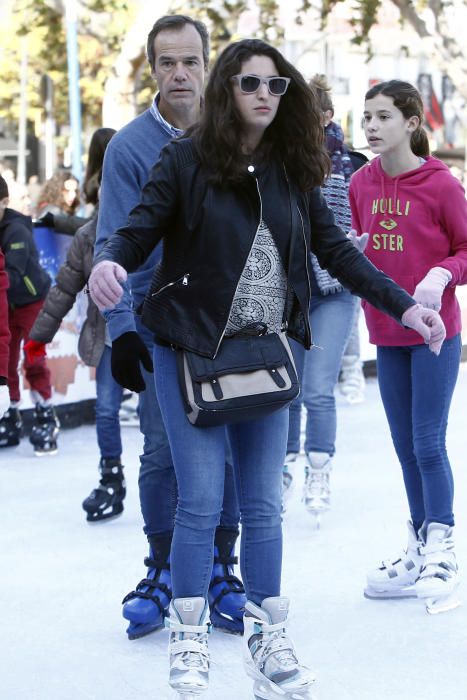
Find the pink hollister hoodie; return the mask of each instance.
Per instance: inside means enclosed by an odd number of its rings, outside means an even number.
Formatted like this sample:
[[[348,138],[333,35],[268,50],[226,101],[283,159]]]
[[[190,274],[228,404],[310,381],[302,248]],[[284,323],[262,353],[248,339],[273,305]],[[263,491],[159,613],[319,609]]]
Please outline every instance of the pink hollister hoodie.
[[[431,268],[437,266],[451,271],[452,279],[444,291],[440,313],[446,326],[448,339],[461,331],[460,309],[455,294],[455,285],[467,283],[467,203],[462,185],[450,172],[447,166],[436,158],[430,157],[419,168],[395,177],[388,176],[382,169],[379,156],[351,176],[350,199],[352,214],[352,225],[358,233],[368,232],[370,236],[365,253],[374,265],[389,276],[410,294]],[[424,340],[417,333],[403,327],[364,300],[363,305],[371,343],[378,345],[400,346],[422,344]]]

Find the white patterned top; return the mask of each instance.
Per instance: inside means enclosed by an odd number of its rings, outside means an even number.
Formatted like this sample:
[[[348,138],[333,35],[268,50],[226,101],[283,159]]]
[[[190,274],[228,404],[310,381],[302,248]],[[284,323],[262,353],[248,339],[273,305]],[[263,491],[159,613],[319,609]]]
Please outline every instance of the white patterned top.
[[[256,322],[264,322],[268,327],[268,333],[280,331],[283,321],[284,312],[287,296],[287,277],[276,245],[267,225],[262,219],[236,290],[226,328],[226,335],[231,335],[247,325]]]

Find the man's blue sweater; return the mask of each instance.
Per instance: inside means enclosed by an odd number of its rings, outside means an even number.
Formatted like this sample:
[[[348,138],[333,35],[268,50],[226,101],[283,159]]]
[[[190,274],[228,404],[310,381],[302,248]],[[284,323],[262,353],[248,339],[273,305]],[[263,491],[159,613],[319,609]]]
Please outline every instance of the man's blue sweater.
[[[112,138],[107,147],[104,160],[95,250],[96,254],[100,251],[108,238],[113,235],[118,228],[126,224],[130,211],[140,202],[141,190],[148,178],[150,170],[157,161],[161,150],[174,136],[170,129],[156,119],[152,111],[148,109],[125,126]],[[126,332],[136,330],[134,315],[134,310],[142,301],[150,284],[153,270],[161,256],[160,244],[141,267],[129,277],[122,300],[114,309],[104,312],[111,340],[114,340]]]

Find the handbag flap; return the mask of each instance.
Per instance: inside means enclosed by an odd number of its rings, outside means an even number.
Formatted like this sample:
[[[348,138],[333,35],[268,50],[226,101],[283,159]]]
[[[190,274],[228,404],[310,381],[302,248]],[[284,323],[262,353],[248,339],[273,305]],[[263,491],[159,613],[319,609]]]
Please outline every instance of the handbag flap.
[[[227,374],[253,371],[263,368],[273,369],[286,365],[289,359],[287,352],[277,333],[272,333],[261,336],[238,335],[225,338],[221,344],[219,351],[215,359],[206,358],[185,350],[185,352],[192,380],[199,382],[204,381]]]

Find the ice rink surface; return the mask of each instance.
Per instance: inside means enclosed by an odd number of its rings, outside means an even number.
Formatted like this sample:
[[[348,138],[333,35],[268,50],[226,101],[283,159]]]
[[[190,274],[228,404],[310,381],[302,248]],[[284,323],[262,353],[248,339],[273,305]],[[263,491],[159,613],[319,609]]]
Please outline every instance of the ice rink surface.
[[[80,502],[96,484],[98,458],[93,425],[61,432],[59,455],[36,459],[26,439],[19,447],[0,450],[0,577],[1,599],[0,699],[5,700],[168,700],[174,697],[167,685],[167,630],[136,641],[128,642],[119,601],[144,575],[143,559],[147,550],[138,503],[137,469],[141,438],[137,428],[124,428],[125,460],[128,490],[124,515],[106,524],[88,525]],[[351,407],[338,398],[338,448],[332,480],[332,507],[317,533],[300,500],[303,475],[299,467],[296,487],[284,520],[285,546],[283,592],[292,598],[290,631],[302,660],[318,673],[314,696],[319,700],[460,700],[467,698],[467,606],[431,618],[419,601],[368,601],[362,596],[366,569],[397,553],[406,542],[407,509],[398,465],[392,447],[375,380],[368,381],[366,403]],[[467,366],[463,365],[453,404],[448,432],[448,448],[456,479],[457,549],[461,570],[467,578]],[[206,700],[251,700],[251,681],[244,675],[241,662],[241,639],[214,631],[210,639],[212,661],[211,684]],[[467,601],[465,583],[459,593]]]

